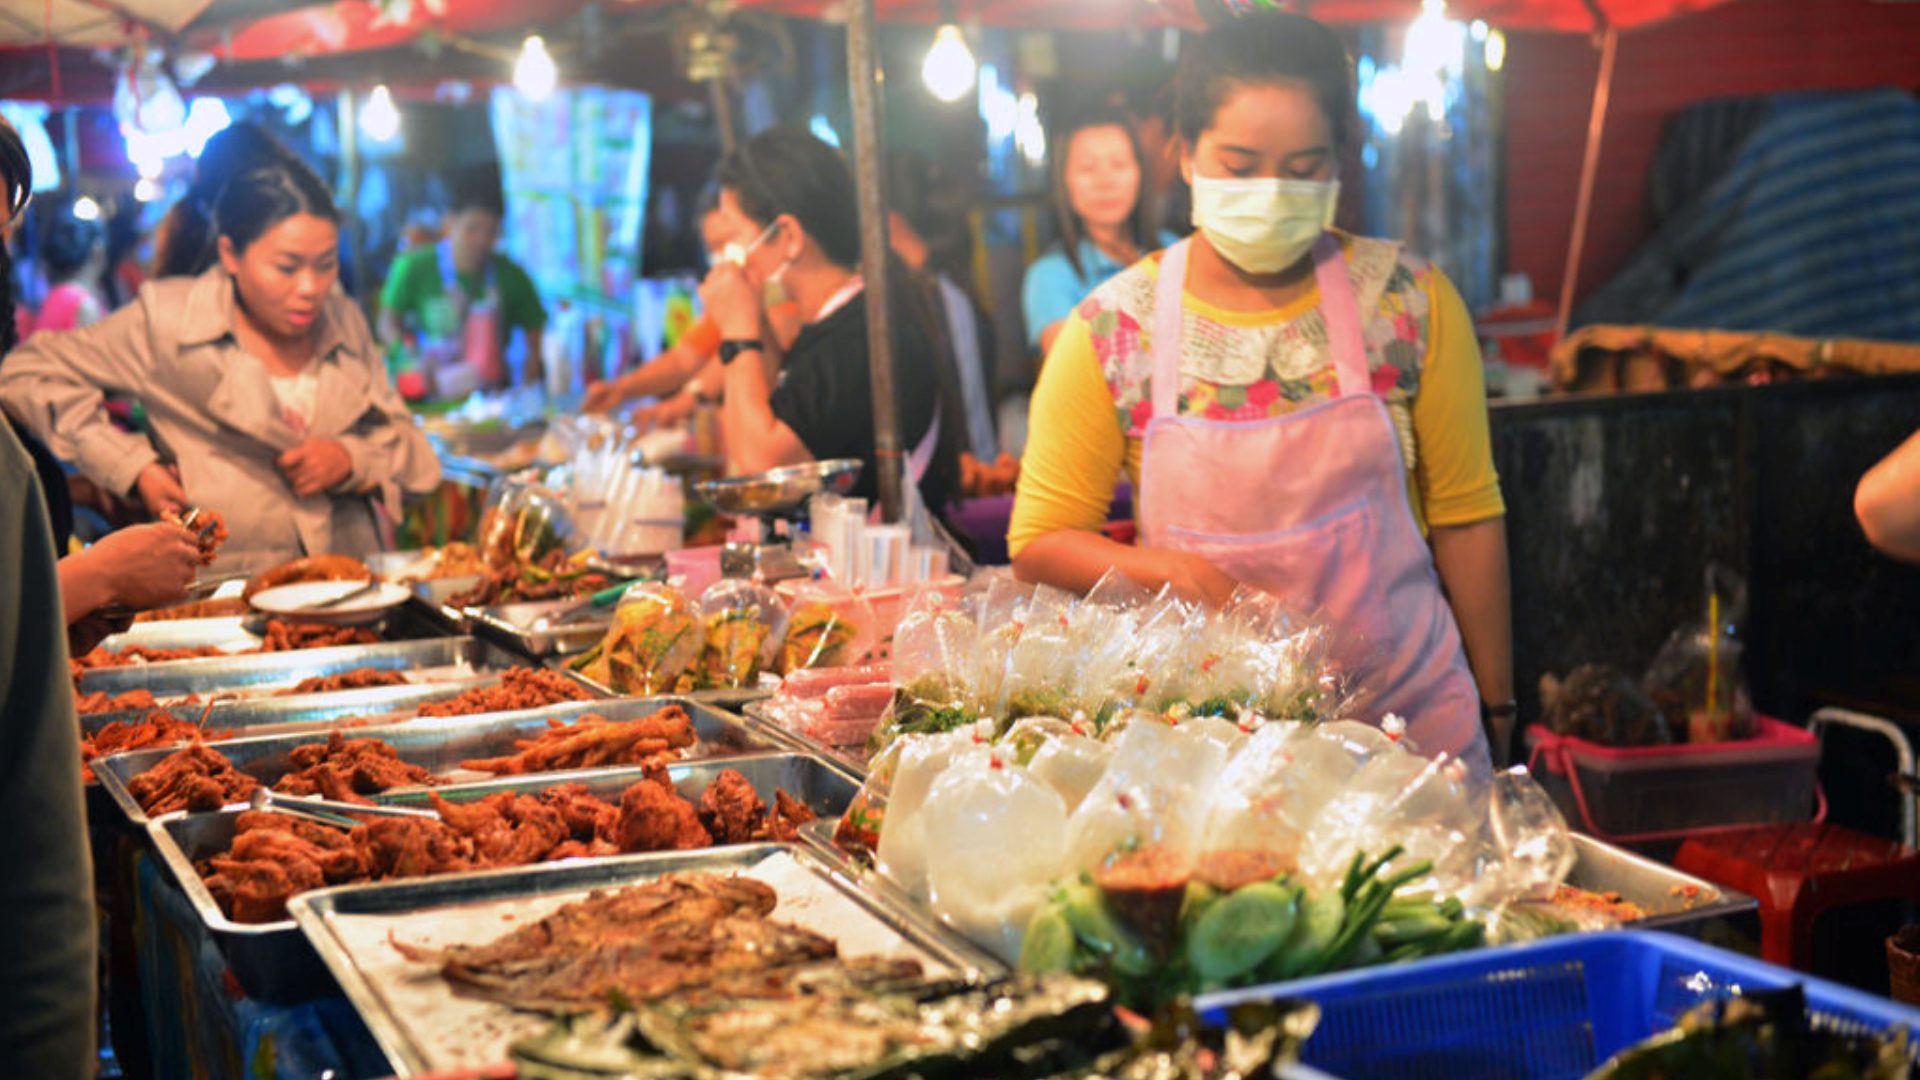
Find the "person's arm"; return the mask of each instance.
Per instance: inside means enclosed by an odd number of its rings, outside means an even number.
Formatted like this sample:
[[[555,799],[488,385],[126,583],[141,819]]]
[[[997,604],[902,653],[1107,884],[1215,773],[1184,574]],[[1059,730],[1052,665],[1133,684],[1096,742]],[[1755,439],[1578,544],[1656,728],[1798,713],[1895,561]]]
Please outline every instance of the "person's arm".
[[[154,365],[148,312],[149,294],[143,291],[141,298],[91,326],[64,332],[39,334],[9,353],[0,369],[0,404],[60,457],[75,464],[88,477],[118,496],[132,492],[151,466],[158,472],[158,454],[144,437],[121,430],[112,421],[103,405],[106,391],[138,395]]]
[[[1869,542],[1887,555],[1909,562],[1920,562],[1920,431],[1916,433],[1865,474],[1857,486],[1854,501],[1856,516]]]
[[[807,462],[814,458],[792,428],[774,414],[771,404],[773,380],[763,355],[747,352],[725,366],[724,395],[720,416],[722,437],[732,471],[747,474],[760,473],[779,466]],[[713,268],[701,288],[702,302],[713,319],[722,341],[755,341],[766,347],[760,300],[738,266],[723,263]]]
[[[1466,307],[1449,281],[1435,270],[1426,285],[1430,304],[1429,347],[1418,393],[1411,408],[1417,454],[1416,475],[1437,570],[1456,620],[1481,698],[1488,705],[1502,706],[1513,701],[1510,585],[1503,499],[1493,463],[1482,359]],[[1504,760],[1505,744],[1495,747],[1495,761]]]
[[[1067,321],[1083,298],[1081,286],[1064,255],[1056,251],[1044,255],[1029,267],[1023,280],[1021,302],[1029,349],[1044,358],[1050,357]]]
[[[168,523],[131,526],[111,533],[87,548],[58,560],[57,568],[64,615],[69,626],[111,603],[139,611],[182,599],[200,564],[198,542],[190,530]]]
[[[1043,583],[1085,593],[1108,571],[1116,568],[1151,590],[1170,584],[1189,597],[1221,605],[1237,583],[1199,556],[1117,543],[1101,533],[1126,456],[1126,440],[1084,320],[1071,318],[1041,373],[1032,398],[1030,435],[1022,462],[1008,539],[1015,574],[1023,581]]]

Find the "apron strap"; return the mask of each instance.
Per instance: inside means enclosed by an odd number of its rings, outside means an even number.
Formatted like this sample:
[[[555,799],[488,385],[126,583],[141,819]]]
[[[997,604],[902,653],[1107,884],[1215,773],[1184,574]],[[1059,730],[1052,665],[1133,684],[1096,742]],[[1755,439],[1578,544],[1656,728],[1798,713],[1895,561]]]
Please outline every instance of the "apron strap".
[[[1180,360],[1183,323],[1183,292],[1192,240],[1188,237],[1167,248],[1161,260],[1156,288],[1152,330],[1153,336],[1153,365],[1151,379],[1153,415],[1156,419],[1177,417],[1180,380]]]
[[[938,400],[930,425],[910,454],[907,462],[911,479],[917,487],[930,467],[938,442],[941,430],[941,416]]]
[[[1371,393],[1371,380],[1361,332],[1360,316],[1338,237],[1329,231],[1322,233],[1314,248],[1315,270],[1320,296],[1320,312],[1329,336],[1329,346],[1338,374],[1340,394],[1344,396]]]

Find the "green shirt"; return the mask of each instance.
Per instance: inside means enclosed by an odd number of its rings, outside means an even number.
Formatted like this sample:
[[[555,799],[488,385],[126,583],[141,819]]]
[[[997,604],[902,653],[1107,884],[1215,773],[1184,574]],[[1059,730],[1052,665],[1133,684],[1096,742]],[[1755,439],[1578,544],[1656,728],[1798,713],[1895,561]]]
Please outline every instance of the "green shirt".
[[[382,309],[393,313],[406,328],[445,337],[455,336],[452,306],[444,302],[442,277],[437,244],[405,252],[394,262],[382,292]],[[527,273],[503,254],[495,253],[492,258],[491,277],[500,299],[502,343],[511,339],[513,328],[521,328],[529,334],[543,329],[547,315],[533,283]],[[458,274],[455,280],[472,301],[485,298],[488,284],[480,275]]]

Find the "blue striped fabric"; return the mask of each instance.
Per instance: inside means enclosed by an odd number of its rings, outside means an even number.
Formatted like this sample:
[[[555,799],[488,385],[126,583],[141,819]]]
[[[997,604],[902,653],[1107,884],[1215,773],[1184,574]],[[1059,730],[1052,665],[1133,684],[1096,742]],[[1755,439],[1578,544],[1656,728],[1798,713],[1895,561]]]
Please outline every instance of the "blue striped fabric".
[[[1920,342],[1920,100],[1898,89],[1783,95],[1774,97],[1718,177],[1676,208],[1624,271],[1581,306],[1576,322],[1648,323],[1669,327],[1782,332],[1807,337],[1849,337]]]

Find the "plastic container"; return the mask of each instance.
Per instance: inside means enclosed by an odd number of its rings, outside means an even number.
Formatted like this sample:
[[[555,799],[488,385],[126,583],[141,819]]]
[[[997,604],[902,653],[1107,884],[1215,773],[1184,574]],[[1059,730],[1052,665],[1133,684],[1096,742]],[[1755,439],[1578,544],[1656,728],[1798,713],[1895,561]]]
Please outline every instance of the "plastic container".
[[[1711,829],[1806,820],[1817,801],[1816,820],[1824,817],[1825,806],[1815,780],[1820,748],[1816,735],[1768,717],[1756,716],[1757,732],[1753,738],[1722,743],[1644,747],[1609,747],[1574,737],[1559,735],[1538,724],[1528,727],[1529,768],[1571,823],[1587,833],[1617,843],[1641,843],[1677,839]]]
[[[1525,1078],[1535,1080],[1582,1077],[1613,1055],[1668,1027],[1694,1005],[1747,991],[1802,985],[1815,1027],[1878,1033],[1899,1027],[1920,1033],[1920,1010],[1673,935],[1654,932],[1580,934],[1516,947],[1486,949],[1423,961],[1212,995],[1196,1003],[1204,1013],[1241,1001],[1287,997],[1313,999],[1323,1011],[1319,1025],[1304,1047],[1302,1063],[1347,1080],[1370,1078]]]

